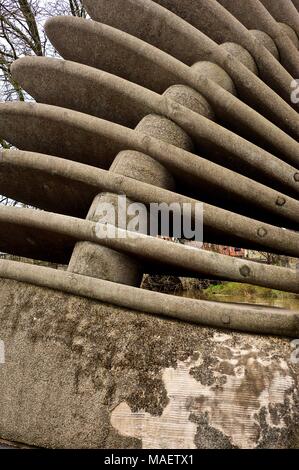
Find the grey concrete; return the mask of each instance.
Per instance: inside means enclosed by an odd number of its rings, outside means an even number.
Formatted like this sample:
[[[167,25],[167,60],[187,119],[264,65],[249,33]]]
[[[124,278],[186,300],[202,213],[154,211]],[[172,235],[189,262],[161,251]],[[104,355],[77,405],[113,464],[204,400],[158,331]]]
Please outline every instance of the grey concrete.
[[[166,243],[162,240],[135,233],[133,239],[128,232],[122,229],[122,236],[113,238],[105,237],[99,237],[97,230],[99,227],[93,221],[72,218],[51,213],[40,213],[31,209],[0,208],[1,250],[6,237],[2,226],[6,224],[11,237],[10,227],[17,229],[18,236],[13,237],[9,243],[9,248],[13,253],[18,251],[18,244],[25,250],[26,245],[40,250],[43,256],[57,256],[57,252],[65,256],[67,249],[67,242],[85,241],[85,245],[79,247],[82,251],[82,256],[79,251],[80,260],[74,258],[72,267],[76,267],[76,262],[80,263],[86,271],[86,276],[97,277],[97,268],[100,276],[100,269],[110,270],[105,263],[105,250],[103,250],[103,261],[98,259],[99,266],[93,266],[93,262],[104,247],[110,253],[110,263],[114,263],[113,255],[114,251],[124,254],[124,260],[138,261],[142,269],[163,272],[163,267],[168,266],[181,276],[195,275],[230,280],[299,293],[299,287],[296,270],[264,265],[246,260],[241,260],[172,243]],[[120,256],[118,256],[120,274],[116,275],[122,279],[124,284],[134,280],[134,269],[126,273],[123,269]],[[50,243],[55,244],[57,248],[55,253]],[[93,248],[88,249],[89,244],[93,244]],[[45,244],[43,249],[41,249],[41,243]],[[26,237],[30,232],[30,240]],[[95,250],[97,244],[98,252]],[[36,252],[32,254],[36,257]],[[115,269],[113,265],[111,269]]]
[[[119,144],[121,137],[124,146],[128,145],[138,151],[143,151],[166,167],[176,176],[179,181],[188,181],[189,186],[194,188],[195,193],[200,181],[206,188],[206,194],[198,193],[209,202],[214,185],[216,185],[220,192],[216,202],[233,210],[242,210],[241,202],[273,213],[291,221],[297,221],[296,214],[296,201],[282,193],[274,191],[254,181],[190,153],[152,138],[145,139],[143,134],[133,132],[119,126],[111,127],[105,137],[111,136],[111,148]],[[296,170],[286,165],[282,165],[280,161],[268,155],[268,160],[261,162],[260,166],[267,173],[283,176],[279,171],[286,169],[286,179],[296,190],[298,185]],[[90,120],[90,130],[101,143],[102,134],[106,129],[107,124],[101,121],[94,121]],[[28,141],[28,133],[24,132],[23,136],[19,131],[18,140],[24,142],[20,147],[40,151],[40,141],[36,140],[36,145],[32,140]],[[85,151],[84,142],[86,127],[82,126],[81,145],[79,145],[79,135],[77,135],[78,143],[77,153],[81,159]],[[70,139],[61,145],[59,154],[68,158]],[[247,157],[252,166],[259,156],[251,153]],[[98,154],[89,156],[97,159],[90,162],[94,165],[105,166],[99,162]],[[60,119],[57,115],[55,130],[59,132]],[[284,198],[285,203],[280,205],[276,203],[278,197]],[[73,123],[72,121],[70,129],[66,129],[67,136],[71,134]],[[13,183],[5,181],[4,187]],[[290,191],[296,196],[298,191]],[[280,184],[271,184],[279,188]],[[53,127],[53,120],[49,124]],[[29,115],[26,123],[29,124]],[[216,175],[221,178],[216,180]],[[157,186],[162,182],[157,181]],[[232,147],[234,143],[232,139],[231,143]],[[64,121],[65,116],[61,113]],[[73,159],[76,154],[73,152]],[[287,185],[282,183],[282,187]]]
[[[298,51],[299,45],[299,40],[297,34],[294,29],[287,24],[279,22],[278,24],[285,34],[287,34],[290,39]]]
[[[48,21],[46,25],[47,34],[55,47],[65,59],[75,61],[101,69],[115,74],[146,87],[161,92],[173,84],[183,83],[192,87],[203,95],[211,105],[221,121],[229,124],[238,120],[239,124],[238,132],[251,131],[246,134],[250,140],[259,138],[262,142],[278,149],[283,154],[290,151],[283,148],[287,135],[277,138],[278,127],[274,126],[251,108],[224,90],[218,85],[202,76],[194,73],[191,69],[168,54],[116,29],[99,23],[67,17],[57,17]],[[253,107],[256,103],[260,111],[271,120],[291,135],[299,136],[298,114],[283,100],[260,80],[248,71],[248,69],[218,47],[217,57],[212,59],[221,66],[226,65],[227,72],[232,78],[238,90],[243,88],[243,98]],[[197,31],[190,26],[191,30],[188,40],[193,41],[183,50],[194,51],[192,65],[203,58],[196,52],[202,41],[196,40]],[[182,28],[175,32],[167,30],[172,39],[175,33],[179,39],[182,32]],[[119,66],[122,62],[126,63],[126,67]],[[182,42],[186,44],[186,37]],[[159,76],[159,85],[156,84]],[[188,27],[187,22],[184,33]],[[245,89],[242,83],[246,83]]]
[[[215,116],[212,108],[204,97],[189,87],[187,93],[183,85],[177,85],[164,93],[165,100],[159,95],[144,88],[115,76],[89,67],[67,61],[41,58],[24,58],[17,61],[12,67],[13,77],[39,102],[72,109],[121,124],[130,127],[135,127],[146,114],[153,113],[166,116],[176,123],[190,135],[197,146],[197,152],[204,156],[247,176],[290,194],[299,194],[299,185],[294,179],[295,169],[274,158],[261,148],[241,138],[215,123],[208,122],[204,117],[214,120]],[[233,92],[233,85],[229,76],[216,65],[212,66],[210,62],[200,62],[193,66],[194,70],[199,68],[207,75],[215,77],[215,72],[222,72],[218,76],[219,84]],[[295,166],[299,167],[299,145],[291,140],[283,148],[288,150],[288,158]],[[175,93],[175,101],[185,107],[173,104],[172,93]],[[75,85],[77,90],[76,95],[71,91]],[[188,98],[193,97],[188,104]]]
[[[35,447],[28,446],[24,444],[10,441],[5,441],[7,440],[0,439],[0,447],[1,451],[3,449],[32,449]]]
[[[267,9],[273,17],[280,23],[284,23],[288,25],[299,35],[299,14],[292,0],[260,0],[261,2]],[[294,39],[297,40],[297,48],[298,46],[298,37]]]
[[[122,150],[127,140],[126,135],[127,129],[113,126],[107,121],[102,120],[83,114],[57,107],[32,103],[13,102],[13,103],[0,103],[1,124],[0,122],[1,134],[5,140],[13,144],[19,149],[51,154],[97,166],[108,168],[117,152]]]
[[[120,307],[144,312],[150,315],[158,315],[201,325],[225,329],[254,333],[278,335],[297,338],[299,333],[298,312],[256,305],[214,302],[169,295],[107,281],[86,276],[12,261],[0,260],[0,277],[41,287],[53,289],[69,294],[76,295]]]
[[[131,259],[109,249],[105,252],[106,248],[97,249],[94,245],[90,245],[86,242],[83,244],[79,244],[75,250],[73,257],[69,266],[70,271],[83,273],[90,276],[113,280],[121,283],[130,284],[135,284],[138,280],[138,265],[133,264]],[[174,143],[179,146],[187,147],[187,149],[192,150],[192,145],[191,141],[186,143],[186,136],[181,132],[179,128],[174,129],[175,125],[166,120],[162,125],[162,135],[161,132],[161,124],[164,118],[152,115],[144,119],[140,124],[141,130],[149,130],[150,135],[161,138],[169,143]],[[103,197],[100,195],[95,201],[95,207]],[[111,196],[108,195],[108,199],[111,203]],[[120,159],[120,162],[123,158],[123,153]],[[90,211],[93,212],[93,207]]]
[[[32,168],[54,176],[55,181],[57,176],[70,179],[87,186],[88,191],[96,191],[96,195],[101,190],[114,193],[124,193],[131,199],[148,204],[152,202],[165,202],[169,204],[173,202],[184,203],[190,203],[193,207],[197,201],[188,197],[127,178],[90,167],[70,162],[66,163],[63,159],[32,154],[20,153],[13,153],[20,159],[27,172]],[[290,254],[290,256],[298,256],[298,237],[296,233],[263,223],[259,221],[242,216],[205,203],[204,212],[205,240],[228,245],[235,243],[239,246],[248,247],[257,246]],[[222,173],[218,173],[215,165],[210,172],[211,181],[219,181],[223,177]],[[186,165],[193,174],[194,170],[187,159]],[[231,187],[231,182],[228,178],[227,188]],[[3,152],[5,158],[11,152]],[[203,159],[201,167],[205,171]],[[13,244],[13,239],[8,240]],[[194,211],[192,217],[196,216]],[[47,198],[43,199],[47,202]]]
[[[249,29],[257,29],[266,33],[274,40],[279,51],[281,63],[290,73],[293,77],[297,77],[299,72],[299,59],[296,48],[290,38],[282,29],[270,13],[261,2],[262,1],[256,0],[237,1],[233,0],[218,0],[218,2],[230,12],[242,23]]]
[[[190,68],[195,72],[211,80],[216,83],[220,86],[234,95],[237,94],[235,86],[233,81],[229,75],[218,65],[212,62],[206,61],[197,62]]]
[[[279,52],[275,43],[271,37],[266,33],[262,31],[253,29],[249,32],[267,49],[268,49],[271,54],[278,60],[280,60],[280,57]]]
[[[77,173],[78,179],[71,176],[76,164],[77,163],[69,161],[70,169],[69,173],[67,161],[56,157],[15,150],[6,150],[1,152],[0,161],[0,193],[11,199],[40,209],[84,218],[86,215],[93,199],[96,195],[100,187],[100,177],[98,183],[98,187],[92,185],[92,178],[88,181],[84,180],[84,168],[89,170],[89,175],[92,176],[93,168],[86,165],[82,169],[81,178]],[[57,169],[57,162],[60,161],[60,169]]]
[[[207,36],[187,22],[150,0],[128,0],[122,8],[122,15],[117,14],[119,6],[118,0],[108,0],[96,2],[87,0],[86,5],[93,19],[112,26],[139,38],[161,49],[185,63],[191,65],[200,60],[212,60],[225,69],[235,83],[240,97],[253,107],[257,105],[259,111],[264,113],[273,108],[273,100],[276,94],[260,80],[252,74],[248,75],[248,71],[235,59],[221,49],[209,36],[213,37],[213,32],[220,28],[217,21],[229,31],[236,22],[237,31],[242,34],[244,28],[215,1],[204,1],[200,3],[196,0],[191,2],[192,8],[192,18],[199,18],[208,30]],[[259,43],[255,42],[247,30],[246,39],[246,44],[241,44],[247,49],[255,49],[254,57],[258,63],[263,63],[262,70],[266,69],[265,75],[267,76],[269,85],[276,90],[278,86],[284,98],[289,103],[290,76],[271,55]],[[183,3],[178,0],[178,6],[175,1],[179,14],[191,4],[187,1]],[[262,107],[256,101],[256,93],[250,93],[250,87],[260,90],[260,99],[263,103]],[[286,102],[281,101],[275,114],[287,108]],[[134,10],[135,21],[131,21],[131,10]],[[232,41],[239,43],[240,33]],[[139,27],[144,24],[142,18],[149,27]],[[227,16],[227,22],[223,25],[223,20]],[[193,14],[198,10],[198,16]],[[159,18],[160,22],[153,19]],[[272,80],[268,80],[271,75]]]
[[[10,213],[11,209],[1,205],[0,208],[0,230],[1,234],[0,249],[1,253],[6,253],[17,256],[32,259],[61,264],[67,263],[71,255],[75,242],[74,237],[59,233],[45,227],[39,228],[32,223],[26,213],[19,209]]]
[[[142,265],[135,259],[107,247],[99,246],[86,242],[81,242],[76,245],[68,267],[68,271],[124,284],[140,286],[143,274]],[[147,183],[156,183],[166,189],[174,189],[175,183],[170,173],[160,164],[143,153],[126,150],[118,153],[109,171]],[[167,142],[190,151],[194,148],[189,136],[173,122],[162,116],[152,114],[143,118],[136,129]],[[118,218],[118,194],[104,193],[95,198],[86,219],[98,222],[99,216],[103,218],[102,204],[111,204],[114,208]],[[119,227],[115,220],[111,220],[111,224]],[[133,201],[128,200],[127,205]],[[135,164],[138,159],[138,165]]]
[[[87,242],[81,242],[76,245],[68,267],[68,271],[129,285],[140,285],[144,269],[136,260],[109,248],[92,244]],[[109,171],[148,183],[160,184],[164,179],[164,189],[172,189],[175,185],[170,173],[158,163],[145,154],[134,151],[123,151],[117,155]],[[167,143],[191,152],[195,148],[189,135],[172,121],[163,116],[155,114],[150,114],[141,120],[135,129],[151,137],[157,138]],[[205,99],[193,90],[188,87],[181,85],[178,90],[178,86],[170,87],[165,93],[171,95],[172,100],[180,102],[184,99],[188,102],[188,106],[193,110],[200,112]],[[98,216],[97,212],[103,203],[111,203],[117,210],[118,204],[117,195],[109,194],[97,195],[86,219],[98,222]],[[115,225],[114,219],[110,224]]]
[[[258,75],[258,69],[257,65],[251,55],[245,48],[238,44],[233,42],[226,42],[222,44],[221,43],[220,47],[233,56],[241,63],[253,73],[253,74]]]
[[[80,113],[52,106],[20,103],[0,104],[0,114],[2,118],[0,125],[1,134],[9,141],[21,149],[38,152],[47,153],[96,166],[107,168],[108,160],[110,165],[118,151],[126,147],[147,154],[169,169],[169,171],[192,187],[198,187],[199,181],[206,182],[209,178],[209,184],[214,181],[213,185],[222,188],[221,200],[225,201],[228,195],[231,201],[232,194],[236,194],[238,202],[248,200],[253,206],[258,199],[258,205],[263,204],[263,199],[251,188],[256,188],[261,194],[265,194],[265,209],[283,215],[287,205],[280,206],[275,203],[279,194],[242,176],[207,161],[169,144],[135,131]],[[268,160],[260,162],[260,167],[267,168],[271,160],[272,172],[278,175],[281,163],[269,155]],[[288,180],[293,180],[293,186],[297,187],[296,170],[287,167]],[[252,152],[248,157],[256,161],[259,157]],[[34,134],[30,133],[33,126],[35,130]],[[207,126],[207,133],[213,130]],[[75,133],[74,144],[72,138]],[[86,140],[90,143],[86,147]],[[234,145],[233,140],[230,145]]]
[[[298,401],[298,373],[290,358],[293,350],[288,339],[239,334],[224,335],[219,331],[146,315],[60,292],[3,279],[0,283],[1,338],[6,344],[7,362],[0,366],[0,398],[1,402],[0,425],[2,437],[41,447],[56,448],[165,448],[285,448],[298,447],[298,407],[290,404]],[[158,442],[152,441],[153,435],[132,435],[132,430],[123,428],[121,423],[131,422],[137,431],[136,418],[143,424],[145,411]],[[184,413],[175,415],[170,410],[179,402]],[[118,418],[123,408],[128,410],[127,420]],[[203,390],[209,390],[209,397],[198,400],[197,395],[205,396]],[[186,401],[179,401],[182,394],[187,395]],[[222,359],[210,362],[211,357]],[[177,381],[177,372],[183,380]],[[242,423],[246,430],[239,431]],[[251,410],[256,416],[252,421]],[[214,413],[218,409],[218,421]],[[170,421],[166,419],[167,409]],[[203,411],[209,406],[210,412]]]
[[[153,0],[157,3],[167,8],[201,31],[209,37],[219,44],[226,42],[233,42],[240,45],[249,51],[258,66],[259,72],[263,80],[271,86],[275,91],[283,96],[289,103],[289,79],[285,70],[275,61],[266,52],[260,44],[256,44],[251,38],[249,33],[242,23],[249,29],[261,29],[265,32],[265,28],[256,28],[257,24],[263,25],[266,20],[275,28],[275,22],[260,2],[246,2],[246,0],[222,0],[218,1],[214,0],[185,0],[182,2],[179,0]],[[298,75],[299,62],[297,57],[292,57],[292,52],[289,51],[287,45],[283,45],[283,56],[287,56],[292,66],[285,60],[283,65],[286,66],[291,75]],[[250,26],[251,22],[255,26]]]
[[[203,201],[204,240],[214,243],[257,249],[299,258],[299,144],[299,123],[296,111],[287,104],[292,76],[274,59],[273,39],[288,70],[297,70],[298,56],[292,60],[294,32],[283,29],[258,0],[248,2],[241,16],[251,10],[262,18],[251,27],[262,31],[255,36],[215,0],[176,1],[125,0],[120,13],[119,0],[85,2],[89,10],[109,25],[72,18],[54,18],[45,25],[52,41],[65,58],[75,62],[42,59],[21,59],[12,68],[13,76],[41,103],[0,103],[0,136],[21,149],[5,151],[0,155],[0,192],[37,206],[47,211],[0,206],[0,250],[25,257],[69,264],[68,271],[0,259],[0,317],[2,354],[0,368],[0,436],[5,439],[42,447],[125,448],[298,448],[298,377],[295,344],[289,340],[299,336],[299,312],[257,305],[215,302],[172,296],[137,288],[143,272],[188,277],[222,279],[299,293],[297,270],[270,266],[175,244],[145,235],[132,236],[120,225],[121,237],[99,237],[99,228],[112,229],[110,224],[101,225],[100,203],[108,202],[117,207],[118,194],[126,194],[130,201],[190,204],[193,223],[195,219],[197,198]]]
[[[298,12],[299,8],[299,1],[297,0],[292,0],[293,5],[294,5]]]

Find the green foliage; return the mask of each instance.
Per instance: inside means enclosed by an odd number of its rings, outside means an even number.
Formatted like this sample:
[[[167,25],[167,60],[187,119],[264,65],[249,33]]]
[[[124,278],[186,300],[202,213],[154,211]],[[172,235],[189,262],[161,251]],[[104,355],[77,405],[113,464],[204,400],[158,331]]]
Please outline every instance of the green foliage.
[[[232,282],[226,282],[228,283],[219,284],[211,286],[204,290],[203,289],[203,294],[208,297],[211,297],[216,295],[223,296],[234,296],[238,297],[240,296],[247,297],[268,298],[275,299],[288,297],[289,298],[296,298],[298,297],[294,294],[283,292],[277,290],[260,287],[247,284],[236,283]]]

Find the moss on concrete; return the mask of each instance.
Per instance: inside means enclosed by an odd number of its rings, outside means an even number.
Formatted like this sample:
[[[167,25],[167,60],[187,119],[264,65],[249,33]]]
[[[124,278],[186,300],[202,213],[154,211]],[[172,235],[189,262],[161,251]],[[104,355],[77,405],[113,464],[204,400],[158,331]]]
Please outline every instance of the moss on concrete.
[[[201,387],[211,386],[211,394],[226,386],[224,378],[229,378],[228,369],[224,368],[223,361],[230,362],[230,348],[248,349],[247,357],[257,359],[249,352],[258,349],[272,358],[271,370],[282,359],[288,362],[291,350],[289,340],[234,333],[224,334],[215,330],[125,310],[74,296],[11,281],[0,280],[0,312],[1,340],[5,342],[6,363],[0,366],[0,437],[32,445],[50,447],[117,448],[141,448],[142,441],[127,435],[120,435],[111,424],[111,413],[121,403],[126,402],[133,413],[142,412],[161,418],[170,399],[162,377],[166,370],[177,370],[178,364],[189,360],[201,362],[189,373]],[[196,445],[227,447],[232,438],[225,432],[215,428],[212,422],[203,421],[200,400],[190,410],[189,420],[198,423],[197,436],[206,435],[204,442],[194,435]],[[294,445],[293,427],[295,418],[290,417],[290,437],[279,440],[283,447]],[[258,372],[267,378],[267,369]],[[226,347],[222,342],[222,336],[226,338]],[[289,368],[286,372],[297,377]],[[221,362],[211,360],[220,357]],[[249,393],[255,397],[255,390]]]
[[[243,296],[247,297],[268,298],[276,299],[280,298],[297,299],[299,300],[299,296],[295,294],[284,292],[277,290],[273,289],[269,289],[257,286],[246,284],[230,282],[226,282],[210,286],[202,291],[204,295],[208,297],[216,295],[226,296]]]

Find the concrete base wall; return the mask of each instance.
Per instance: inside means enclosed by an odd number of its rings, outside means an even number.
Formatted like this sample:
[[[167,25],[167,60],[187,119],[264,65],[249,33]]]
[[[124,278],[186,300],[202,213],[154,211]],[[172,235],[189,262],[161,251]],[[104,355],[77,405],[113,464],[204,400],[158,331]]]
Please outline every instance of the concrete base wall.
[[[218,448],[242,447],[288,448],[299,446],[298,407],[299,366],[291,362],[293,350],[290,340],[224,332],[152,317],[52,291],[10,281],[0,280],[0,341],[4,349],[0,358],[0,385],[0,438],[32,445],[57,448]]]

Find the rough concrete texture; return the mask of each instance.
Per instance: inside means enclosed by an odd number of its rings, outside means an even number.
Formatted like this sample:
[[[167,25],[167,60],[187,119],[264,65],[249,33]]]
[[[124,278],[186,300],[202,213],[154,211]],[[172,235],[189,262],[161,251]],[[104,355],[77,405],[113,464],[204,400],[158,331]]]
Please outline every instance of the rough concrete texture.
[[[294,77],[298,76],[299,68],[299,59],[294,45],[287,34],[283,30],[265,6],[260,0],[241,0],[237,1],[233,0],[218,0],[218,3],[224,7],[248,29],[256,29],[267,33],[275,42],[280,54],[280,59],[281,63]],[[278,4],[279,8],[282,12],[281,4],[286,4],[289,0],[276,1],[267,0],[268,4],[272,3],[275,9]]]
[[[282,27],[283,32],[286,33],[296,48],[297,50],[299,47],[299,41],[298,37],[296,33],[292,28],[292,27],[285,23],[280,22],[278,23],[280,27],[281,29]]]
[[[99,1],[85,0],[86,7],[94,19],[126,31],[153,44],[190,65],[199,60],[212,60],[222,67],[236,80],[240,72],[238,62],[234,61],[233,67],[229,67],[229,61],[221,59],[215,43],[234,42],[241,45],[249,51],[257,62],[264,81],[289,101],[289,79],[286,70],[268,54],[260,44],[256,44],[249,32],[243,27],[241,23],[215,0],[154,0],[157,5],[153,7],[153,2],[149,1],[130,0],[126,2],[126,12],[123,8],[121,18],[117,14],[118,0],[103,0]],[[141,21],[138,13],[143,10],[142,15],[147,15],[146,20],[147,28],[140,27]],[[130,11],[134,10],[136,22],[129,22]],[[242,9],[246,0],[232,1]],[[161,22],[155,22],[151,19],[161,16]],[[185,47],[187,36],[191,47]],[[168,10],[161,10],[160,5]],[[178,16],[171,16],[170,12],[171,12]],[[256,16],[250,11],[250,16]],[[207,41],[208,37],[214,41]],[[298,65],[298,60],[293,61]],[[193,30],[190,25],[194,26]],[[184,22],[179,17],[183,18]]]
[[[226,90],[235,95],[236,95],[236,89],[233,81],[229,75],[220,67],[216,64],[212,62],[206,61],[202,61],[194,64],[191,68],[194,71],[198,72],[200,75],[212,80]]]
[[[280,56],[276,45],[272,38],[266,33],[262,31],[254,29],[250,31],[259,42],[264,45],[265,49],[266,47],[276,59],[279,60]]]
[[[211,106],[206,99],[192,88],[185,85],[173,85],[166,90],[163,94],[163,97],[172,100],[197,114],[206,118],[212,121],[215,121],[215,114]],[[171,117],[171,118],[176,123],[175,111]]]
[[[47,23],[46,30],[55,47],[68,61],[24,59],[11,68],[18,81],[43,104],[8,103],[0,105],[0,135],[26,152],[9,151],[0,160],[0,185],[16,195],[56,208],[51,189],[68,198],[60,207],[61,212],[83,212],[94,197],[86,220],[32,210],[0,206],[0,249],[25,256],[67,259],[76,242],[68,272],[2,260],[0,264],[0,342],[0,438],[46,447],[165,448],[299,448],[298,423],[299,412],[298,353],[297,342],[262,335],[266,334],[298,338],[298,312],[246,304],[218,303],[165,295],[136,288],[144,266],[159,270],[164,263],[175,274],[203,274],[298,292],[298,280],[296,270],[267,266],[180,246],[146,236],[105,239],[98,243],[99,202],[117,203],[117,194],[124,192],[134,202],[191,202],[193,222],[196,212],[193,191],[202,196],[205,237],[211,242],[260,249],[299,256],[298,203],[299,120],[290,102],[290,73],[299,70],[295,26],[288,22],[290,8],[282,9],[280,16],[271,15],[259,0],[249,0],[239,15],[240,5],[232,8],[230,0],[171,0],[126,0],[119,11],[119,0],[84,1],[93,18],[108,24],[75,18],[54,18]],[[40,178],[38,191],[17,188],[28,176]],[[78,209],[73,199],[79,198],[85,187],[88,191]],[[248,12],[253,13],[249,28],[259,30],[255,35],[246,29]],[[20,179],[7,182],[7,169]],[[276,45],[284,68],[274,57]],[[17,153],[17,163],[8,160]],[[237,134],[219,126],[216,120]],[[69,93],[76,85],[78,94]],[[232,333],[237,330],[254,334]]]
[[[299,251],[298,234],[294,231],[288,230],[237,214],[209,204],[203,204],[205,239],[211,242],[225,244],[229,246],[256,247],[265,248],[269,251],[279,252],[291,256],[298,256]],[[72,172],[75,178],[79,176],[79,180],[90,182],[91,187],[98,184],[105,190],[110,192],[109,185],[113,192],[127,194],[129,198],[148,204],[152,202],[165,202],[169,204],[174,202],[183,203],[190,203],[192,208],[192,220],[196,217],[195,205],[197,201],[192,198],[136,181],[133,186],[130,179],[119,176],[109,178],[106,172],[99,171],[98,175],[94,169],[69,164],[66,166],[63,160],[48,157],[50,166],[59,172],[66,173],[70,176]],[[18,254],[22,256],[36,257],[31,249],[38,247],[38,253],[42,255],[51,256],[51,252],[43,247],[43,243],[38,241],[39,236],[45,237],[49,242],[49,220],[56,215],[39,212],[1,206],[0,215],[0,229],[2,228],[4,234],[0,239],[6,244],[1,246],[2,250],[10,253],[17,249],[25,247],[27,254]],[[58,244],[60,254],[63,244],[59,238],[59,233],[65,238],[63,227],[55,223],[51,230],[51,234],[57,234],[54,239]],[[223,184],[221,173],[217,173],[217,165],[210,176],[213,181]],[[190,176],[195,172],[187,158],[184,164],[189,168]],[[231,186],[231,179],[224,180],[228,190]],[[7,227],[10,227],[11,233],[15,232],[15,236],[7,236]],[[204,164],[200,163],[201,171],[204,171]],[[278,201],[281,207],[280,200],[276,197],[274,201]],[[38,244],[30,243],[35,240]],[[25,246],[24,240],[29,242]],[[80,176],[75,173],[79,170]],[[81,237],[80,233],[74,235]],[[30,234],[28,240],[28,230]]]
[[[250,53],[244,48],[238,44],[231,42],[227,42],[220,45],[221,49],[222,48],[233,56],[237,58],[237,60],[247,67],[250,71],[256,75],[258,75],[258,69],[256,64]]]
[[[2,280],[0,284],[0,306],[1,338],[5,346],[5,364],[0,364],[0,434],[1,438],[44,447],[123,448],[291,448],[299,446],[298,429],[298,365],[292,364],[291,358],[294,351],[289,340],[217,331],[135,313],[99,303],[49,290]]]
[[[84,241],[122,252],[132,257],[138,257],[142,262],[144,272],[150,268],[150,272],[157,271],[167,273],[171,270],[178,271],[182,275],[201,275],[218,279],[227,279],[295,293],[299,293],[298,277],[295,269],[278,267],[232,257],[173,243],[166,243],[161,239],[141,234],[133,234],[122,230],[119,237],[107,237],[106,224],[99,225],[94,222],[59,215],[47,212],[42,215],[38,211],[30,209],[18,209],[7,207],[1,207],[0,213],[3,225],[0,248],[4,246],[9,253],[35,259],[45,259],[57,263],[65,261],[75,243]],[[94,268],[100,269],[103,260],[99,260],[99,267],[93,265],[93,255],[88,255],[83,265],[88,269],[87,275],[91,275]],[[46,278],[51,275],[52,271],[40,274]],[[18,237],[12,237],[13,230],[18,232]],[[115,221],[109,228],[115,230]],[[22,277],[22,282],[32,282]],[[126,269],[118,270],[126,275]],[[9,237],[14,239],[11,243],[7,241]],[[21,271],[28,266],[18,267]],[[293,324],[289,327],[295,332]],[[194,201],[190,200],[190,204],[194,206]],[[98,233],[101,226],[102,234]],[[4,271],[3,278],[8,274]],[[46,283],[41,285],[49,287]],[[12,276],[12,279],[20,279]],[[219,241],[223,242],[223,237]],[[109,258],[107,262],[109,267]]]
[[[299,15],[295,5],[296,5],[296,0],[274,0],[276,1],[270,0],[261,0],[261,2],[278,22],[284,23],[288,25],[299,35]]]
[[[299,127],[297,121],[297,113],[279,96],[261,80],[260,80],[236,59],[215,44],[215,50],[203,53],[202,48],[204,44],[213,42],[197,30],[169,12],[163,9],[163,15],[160,21],[152,22],[157,13],[147,10],[147,17],[143,8],[138,8],[129,1],[125,3],[121,15],[113,14],[112,19],[115,23],[115,28],[96,22],[68,17],[53,18],[46,23],[47,36],[64,59],[79,62],[117,75],[156,91],[161,92],[173,84],[183,83],[193,87],[205,97],[216,110],[221,109],[220,117],[225,123],[232,115],[247,127],[254,128],[252,132],[260,134],[261,116],[213,82],[195,74],[188,66],[177,60],[180,56],[176,47],[184,54],[191,55],[184,61],[191,65],[201,60],[213,60],[231,76],[237,88],[239,96],[252,108],[258,108],[259,112],[294,136],[299,136]],[[117,30],[117,21],[123,21],[119,18],[126,18],[130,34]],[[287,72],[283,96],[289,102],[289,92],[290,76]],[[149,28],[138,30],[135,24],[142,20],[142,25],[149,24]],[[275,71],[273,87],[275,90],[280,72]],[[263,48],[259,55],[267,55],[267,50]],[[158,24],[163,24],[163,31],[157,30]],[[135,21],[132,22],[131,12],[134,9]],[[269,52],[270,60],[279,65]],[[112,0],[109,0],[109,9],[112,8]],[[151,2],[151,8],[159,6]],[[263,132],[264,138],[267,139],[267,133]]]
[[[109,248],[89,243],[78,243],[75,248],[68,267],[69,271],[124,284],[140,286],[143,274],[141,265],[134,258]],[[122,151],[116,157],[118,162],[113,161],[110,171],[142,181],[156,185],[156,179],[159,186],[164,179],[165,189],[174,189],[174,181],[170,173],[161,165],[145,154],[138,152],[138,166],[136,166],[136,153],[131,151]],[[176,124],[162,115],[150,114],[143,118],[135,129],[147,135],[153,137],[191,152],[194,147],[190,136]],[[118,194],[105,193],[96,197],[86,218],[98,222],[103,216],[103,204],[113,206],[118,213]],[[119,226],[115,215],[113,221],[105,220],[114,226]],[[127,200],[127,205],[133,202]],[[145,218],[149,218],[146,213]]]
[[[211,159],[219,153],[222,165],[230,165],[235,170],[257,179],[262,165],[267,175],[267,182],[273,185],[277,179],[282,183],[287,177],[288,185],[294,189],[296,185],[293,177],[295,170],[287,167],[282,160],[275,159],[275,165],[279,165],[278,171],[273,166],[273,156],[259,147],[215,123],[209,122],[216,119],[214,109],[205,98],[191,87],[184,85],[174,85],[166,90],[163,96],[116,76],[91,67],[72,62],[45,58],[32,58],[26,57],[15,62],[12,68],[13,77],[39,102],[70,109],[111,121],[129,127],[135,127],[144,116],[152,113],[166,116],[187,132],[198,146],[197,151]],[[275,145],[279,146],[277,155],[299,166],[299,144],[278,131],[270,137],[273,154]],[[208,76],[224,88],[229,87],[232,92],[232,82],[228,75],[218,66],[209,62],[199,62],[192,67],[198,76],[201,69]],[[13,134],[5,126],[4,115],[0,133],[13,140]],[[272,135],[268,124],[263,130],[264,135]],[[11,112],[6,106],[0,114]],[[10,118],[15,126],[16,117],[12,114]],[[238,160],[238,165],[231,159],[234,155]],[[76,94],[71,91],[79,83]],[[20,145],[29,145],[24,138]],[[58,127],[60,128],[62,124],[58,115]],[[263,166],[263,161],[271,159],[267,164]],[[49,144],[48,153],[53,147]],[[222,157],[227,154],[228,159]]]

